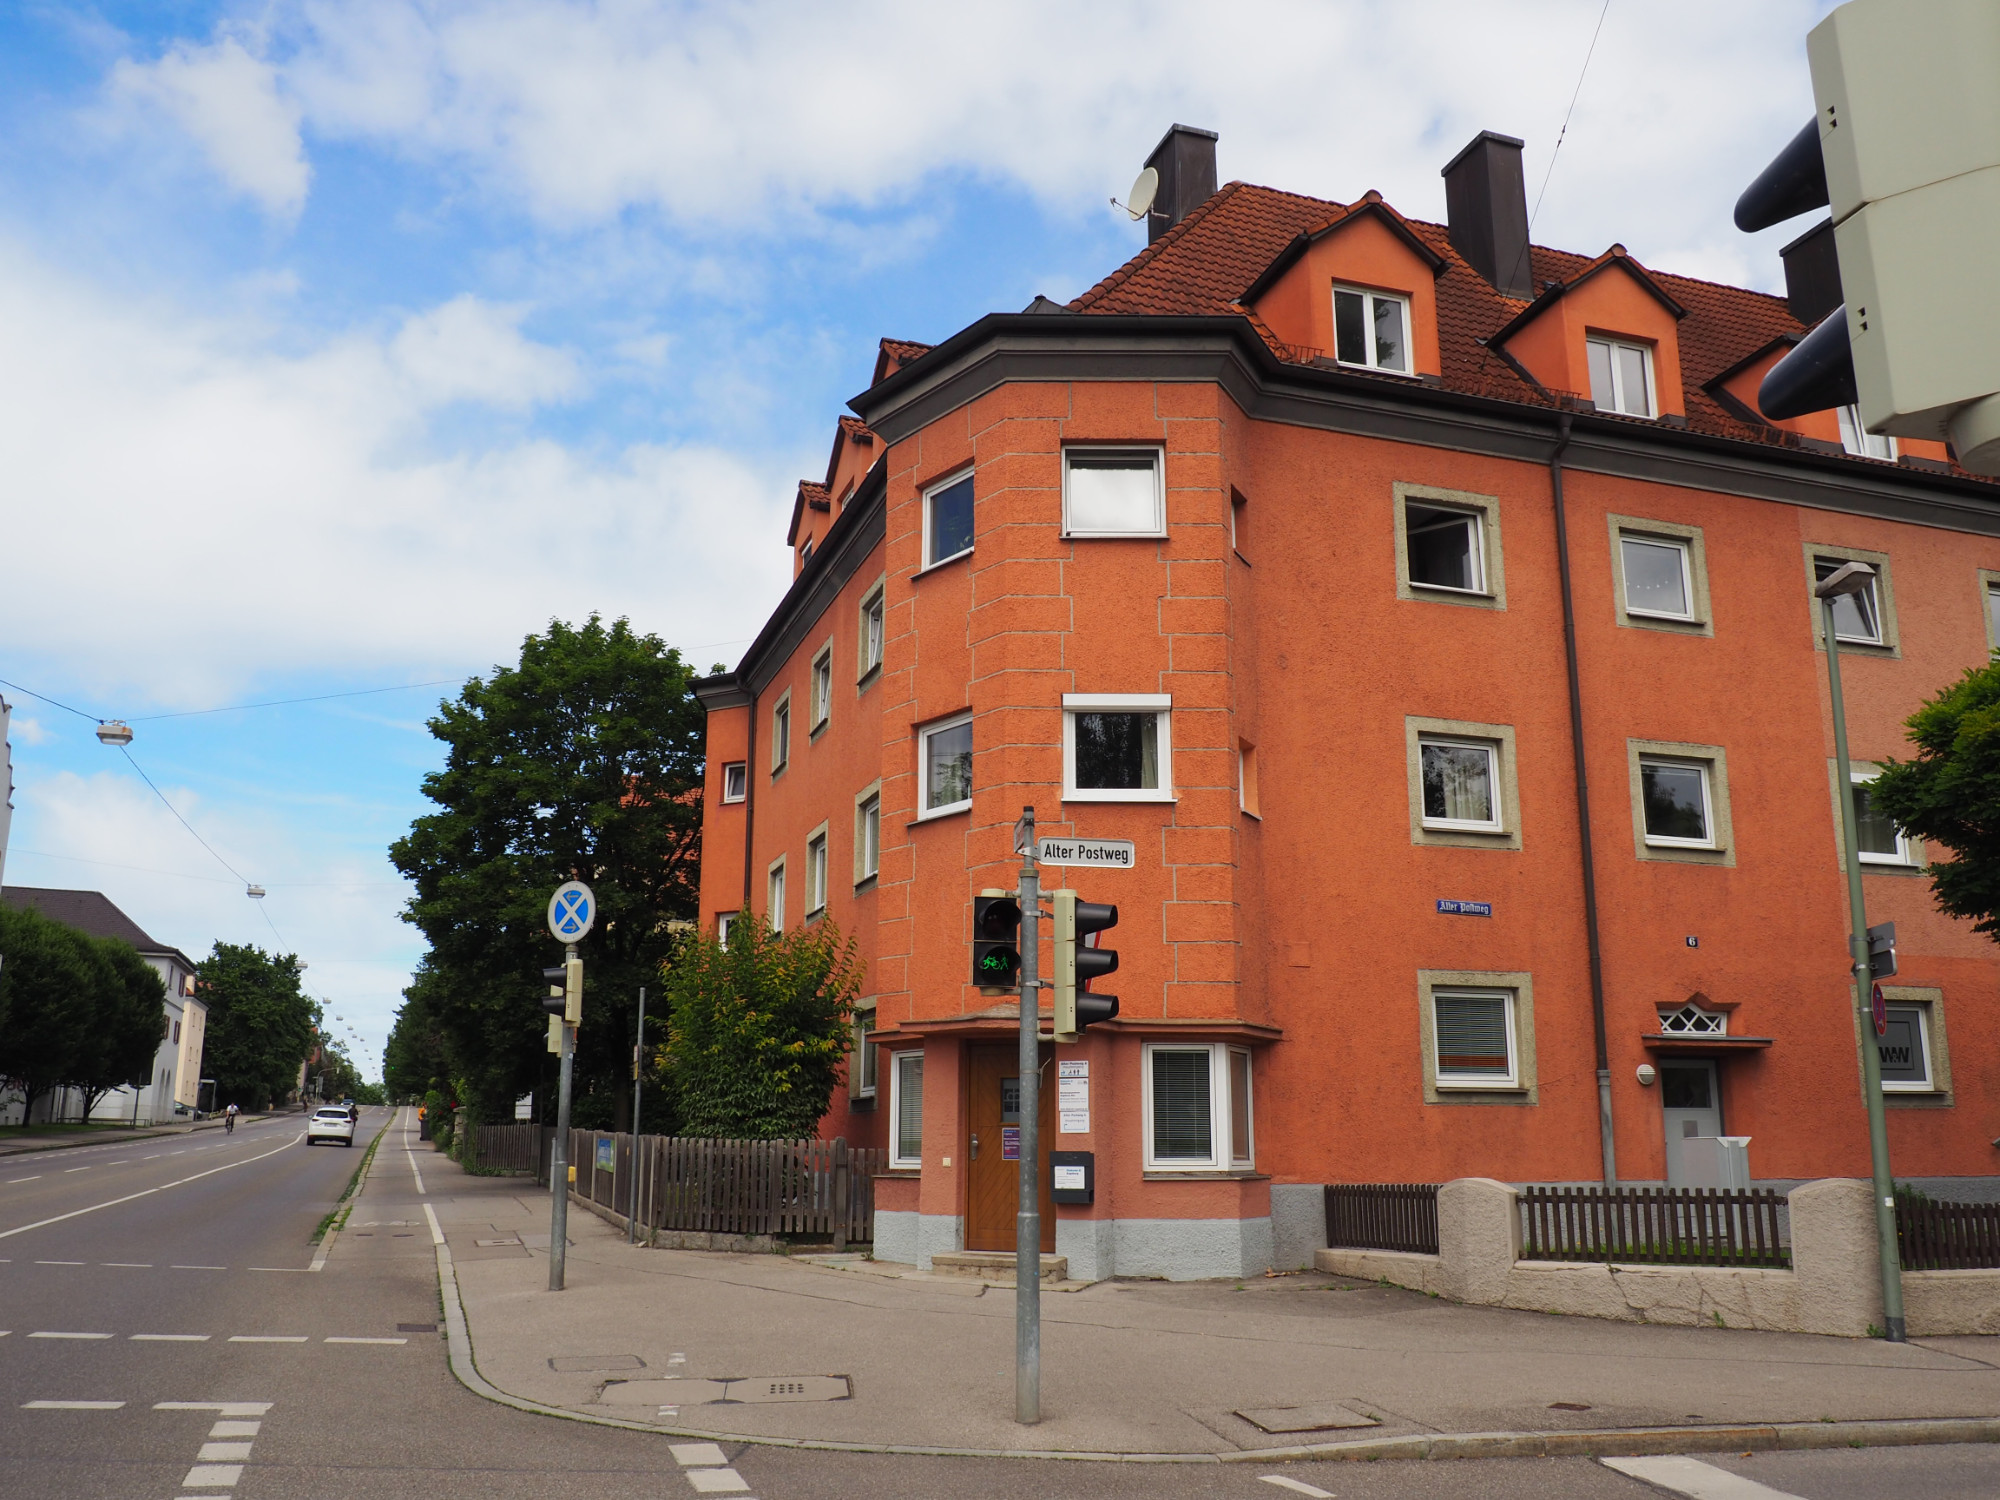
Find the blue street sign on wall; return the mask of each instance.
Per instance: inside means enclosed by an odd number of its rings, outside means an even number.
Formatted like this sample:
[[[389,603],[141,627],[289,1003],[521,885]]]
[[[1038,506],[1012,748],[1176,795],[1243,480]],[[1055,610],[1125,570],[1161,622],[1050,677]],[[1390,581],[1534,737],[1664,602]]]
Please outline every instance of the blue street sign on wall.
[[[1492,904],[1487,902],[1438,899],[1436,903],[1436,911],[1440,914],[1453,914],[1486,917],[1492,917]]]

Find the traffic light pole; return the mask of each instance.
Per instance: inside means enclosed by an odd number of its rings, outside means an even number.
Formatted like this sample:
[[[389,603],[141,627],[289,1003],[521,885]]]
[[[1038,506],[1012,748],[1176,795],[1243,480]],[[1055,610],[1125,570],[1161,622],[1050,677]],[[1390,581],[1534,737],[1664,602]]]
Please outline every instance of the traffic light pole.
[[[1018,841],[1023,858],[1019,879],[1020,939],[1018,1091],[1019,1193],[1017,1220],[1016,1286],[1016,1421],[1023,1424],[1039,1423],[1040,1330],[1039,1325],[1040,1254],[1039,1171],[1039,1006],[1038,955],[1039,879],[1035,856],[1034,808],[1024,808]]]
[[[1874,1204],[1884,1305],[1885,1337],[1892,1342],[1906,1342],[1899,1248],[1880,1068],[1880,1051],[1873,1034],[1872,994],[1873,970],[1867,928],[1835,622],[1835,597],[1829,594],[1821,597],[1823,635],[1829,667],[1830,698],[1836,750],[1836,777],[1844,840],[1849,906],[1850,943],[1855,984],[1855,1013],[1870,1141]]]
[[[576,1031],[565,1019],[562,1026],[556,1130],[552,1143],[550,1174],[552,1201],[549,1290],[564,1290],[566,1251],[566,1230],[569,1177],[568,1150],[572,1092],[572,1078]],[[570,943],[566,948],[566,963],[577,960],[576,946]]]

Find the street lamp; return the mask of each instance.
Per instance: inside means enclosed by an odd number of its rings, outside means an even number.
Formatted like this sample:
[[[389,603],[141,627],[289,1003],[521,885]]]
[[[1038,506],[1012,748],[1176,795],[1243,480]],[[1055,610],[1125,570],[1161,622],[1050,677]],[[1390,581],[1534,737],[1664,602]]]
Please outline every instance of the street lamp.
[[[1873,975],[1867,928],[1835,622],[1835,604],[1840,597],[1860,594],[1874,586],[1875,568],[1854,560],[1845,564],[1816,585],[1829,670],[1830,699],[1836,751],[1836,778],[1843,833],[1849,906],[1850,945],[1855,981],[1855,1016],[1870,1137],[1873,1190],[1884,1304],[1885,1336],[1891,1342],[1905,1342],[1906,1336],[1892,1177],[1890,1168],[1879,1054],[1871,1035]]]

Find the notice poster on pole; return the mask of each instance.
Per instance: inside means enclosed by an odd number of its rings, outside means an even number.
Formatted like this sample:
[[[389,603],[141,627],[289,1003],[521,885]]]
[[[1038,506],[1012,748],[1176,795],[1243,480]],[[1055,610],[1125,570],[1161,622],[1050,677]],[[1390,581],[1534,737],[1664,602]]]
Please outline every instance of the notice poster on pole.
[[[1090,1132],[1089,1063],[1085,1061],[1063,1061],[1058,1063],[1058,1132],[1062,1134],[1086,1134]]]

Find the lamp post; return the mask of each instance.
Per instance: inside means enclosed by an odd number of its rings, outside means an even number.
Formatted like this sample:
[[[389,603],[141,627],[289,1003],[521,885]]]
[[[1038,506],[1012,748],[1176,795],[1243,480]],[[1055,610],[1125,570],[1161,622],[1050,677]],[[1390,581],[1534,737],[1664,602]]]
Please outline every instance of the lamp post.
[[[1872,1036],[1872,973],[1842,691],[1834,607],[1840,597],[1860,594],[1874,586],[1875,570],[1864,562],[1848,562],[1816,585],[1829,670],[1830,699],[1836,751],[1837,800],[1841,813],[1849,906],[1850,946],[1855,982],[1855,1020],[1870,1138],[1873,1191],[1884,1305],[1885,1335],[1890,1342],[1904,1342],[1906,1337],[1894,1203],[1881,1079],[1880,1052]]]

